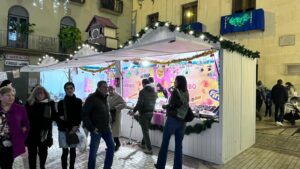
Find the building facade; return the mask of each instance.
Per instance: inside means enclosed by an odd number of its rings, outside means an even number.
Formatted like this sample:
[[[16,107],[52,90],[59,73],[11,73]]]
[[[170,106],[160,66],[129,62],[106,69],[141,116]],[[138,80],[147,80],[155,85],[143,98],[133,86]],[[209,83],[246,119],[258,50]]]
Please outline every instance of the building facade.
[[[287,3],[283,1],[269,0],[195,0],[135,0],[133,3],[133,13],[132,17],[137,33],[149,23],[156,20],[163,21],[167,21],[177,25],[187,24],[197,22],[202,23],[202,32],[208,32],[214,35],[220,35],[220,30],[222,26],[221,21],[221,16],[231,16],[236,14],[241,15],[253,10],[263,9],[264,13],[264,28],[260,30],[251,30],[240,32],[235,32],[222,35],[223,38],[240,43],[253,51],[260,51],[260,58],[257,62],[257,79],[262,81],[268,88],[272,87],[279,78],[286,82],[290,82],[295,85],[299,94],[300,82],[300,57],[298,52],[300,52],[299,39],[300,31],[297,19],[300,14],[300,6],[297,0],[291,0]],[[255,15],[251,15],[248,19],[252,22]],[[240,23],[244,20],[234,20]]]
[[[118,44],[124,42],[130,37],[131,27],[131,21],[132,1],[112,0],[98,0],[94,1],[86,0],[69,0],[69,2],[62,0],[12,0],[2,0],[0,8],[0,53],[1,57],[0,66],[0,71],[7,72],[8,79],[12,80],[17,90],[17,95],[25,100],[27,96],[27,91],[37,83],[39,82],[39,73],[18,73],[18,69],[23,65],[30,64],[37,64],[39,58],[46,54],[53,56],[58,59],[65,59],[73,50],[64,50],[64,45],[58,36],[62,27],[67,27],[78,28],[82,42],[89,41],[92,37],[96,37],[96,29],[93,35],[85,29],[89,26],[90,21],[96,16],[109,20],[111,24],[115,25],[114,29],[106,28],[102,35],[107,39],[105,44],[110,48],[117,48]]]

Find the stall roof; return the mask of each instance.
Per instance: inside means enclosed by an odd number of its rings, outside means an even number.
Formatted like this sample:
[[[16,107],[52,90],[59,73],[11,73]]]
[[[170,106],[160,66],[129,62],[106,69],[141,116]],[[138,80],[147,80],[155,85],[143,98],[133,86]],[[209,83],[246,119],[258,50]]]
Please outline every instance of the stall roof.
[[[154,58],[158,60],[162,59],[166,61],[166,58],[170,59],[174,59],[176,54],[193,52],[210,50],[211,49],[218,49],[220,44],[213,43],[209,43],[199,38],[180,32],[176,31],[172,32],[166,27],[160,27],[156,29],[150,29],[140,38],[136,42],[129,45],[121,49],[109,51],[110,52],[98,53],[84,54],[85,53],[80,51],[77,53],[83,53],[75,59],[70,60],[51,65],[48,65],[44,67],[38,66],[41,68],[33,67],[21,68],[21,71],[27,70],[36,71],[40,71],[63,68],[78,67],[86,65],[92,65],[99,64],[105,62],[110,62],[120,60],[130,60],[146,58]],[[84,51],[84,48],[80,49]]]

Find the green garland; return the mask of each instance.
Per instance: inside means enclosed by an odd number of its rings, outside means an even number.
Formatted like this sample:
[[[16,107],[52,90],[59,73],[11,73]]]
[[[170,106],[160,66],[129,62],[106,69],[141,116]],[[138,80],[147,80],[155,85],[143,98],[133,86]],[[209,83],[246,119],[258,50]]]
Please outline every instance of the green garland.
[[[249,58],[255,59],[260,57],[260,53],[258,51],[254,52],[250,50],[245,48],[244,45],[227,40],[220,40],[220,36],[215,36],[207,32],[203,32],[187,29],[181,29],[181,27],[178,31],[186,34],[190,34],[190,31],[193,31],[192,35],[197,38],[201,36],[201,35],[205,35],[205,36],[203,40],[208,42],[209,43],[211,42],[215,43],[219,42],[220,44],[222,49],[225,49],[231,52],[236,52],[240,54]],[[156,29],[156,28],[165,26],[168,27],[171,32],[173,32],[179,27],[168,22],[164,22],[158,21],[159,22],[152,23],[145,28],[140,31],[136,36],[133,36],[127,41],[122,45],[119,47],[122,48],[137,41],[138,39],[142,37],[143,33],[144,35],[148,29]]]
[[[212,124],[212,123],[217,122],[216,120],[212,119],[208,119],[204,121],[202,122],[204,123],[198,123],[193,126],[189,125],[190,126],[186,126],[185,133],[187,135],[194,133],[202,133],[200,132],[207,130],[205,129],[211,128]],[[149,128],[151,130],[158,130],[163,131],[163,128],[165,127],[162,126],[151,124]]]

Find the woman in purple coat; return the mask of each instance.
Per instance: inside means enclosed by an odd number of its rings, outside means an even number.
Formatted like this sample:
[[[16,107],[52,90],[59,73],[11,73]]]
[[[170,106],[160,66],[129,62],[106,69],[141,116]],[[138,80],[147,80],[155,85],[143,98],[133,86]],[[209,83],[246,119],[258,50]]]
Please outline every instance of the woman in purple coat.
[[[1,100],[0,109],[0,168],[5,169],[12,169],[14,158],[15,158],[25,152],[25,145],[24,143],[28,133],[29,129],[29,122],[25,108],[21,105],[15,103],[15,90],[11,87],[6,87],[0,88],[0,102]]]

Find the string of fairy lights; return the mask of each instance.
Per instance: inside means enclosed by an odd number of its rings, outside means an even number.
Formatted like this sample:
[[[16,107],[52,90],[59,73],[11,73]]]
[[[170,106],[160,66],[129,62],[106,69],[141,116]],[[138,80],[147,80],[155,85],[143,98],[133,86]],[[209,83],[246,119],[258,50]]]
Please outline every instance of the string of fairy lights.
[[[62,5],[63,5],[64,13],[65,14],[67,14],[68,10],[69,0],[52,0],[52,5],[54,14],[55,13],[57,13],[58,8]],[[44,5],[46,1],[44,0],[33,0],[33,1],[32,5],[41,9],[42,10],[44,9]]]
[[[188,35],[193,36],[209,43],[216,43],[220,44],[221,48],[234,52],[240,53],[243,56],[254,59],[261,57],[258,51],[254,52],[237,43],[226,40],[220,36],[214,36],[207,32],[201,32],[199,31],[182,29],[180,26],[174,25],[168,22],[156,22],[147,26],[134,36],[133,36],[127,41],[119,46],[119,49],[126,48],[135,43],[150,29],[156,29],[159,27],[166,27],[172,32],[176,31],[181,32]],[[213,54],[216,50],[209,50],[199,54],[193,56],[188,58],[174,59],[168,61],[152,60],[140,60],[134,59],[134,61],[141,61],[141,62],[145,61],[150,62],[154,64],[166,64],[166,65],[180,62],[185,61],[190,61],[197,58]],[[98,51],[94,46],[86,44],[81,44],[71,55],[70,53],[68,58],[63,62],[67,63],[73,59],[77,60],[76,54],[83,48],[88,48],[92,51],[99,53]],[[82,67],[80,69],[91,73],[100,72],[111,68],[115,66],[115,64],[111,64],[105,67],[102,67],[96,70],[92,70]],[[39,59],[38,64],[42,64],[47,55]],[[99,52],[102,53],[102,51]]]

